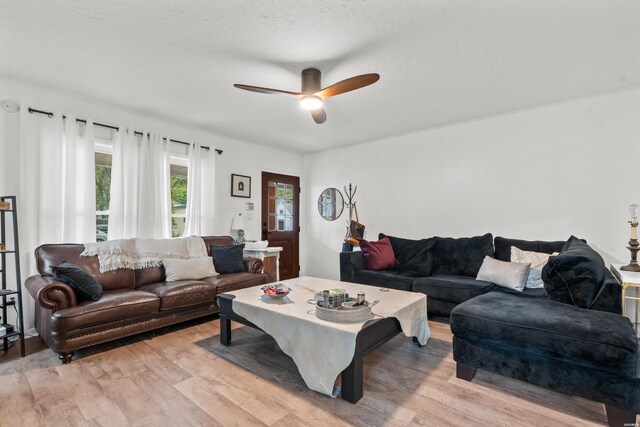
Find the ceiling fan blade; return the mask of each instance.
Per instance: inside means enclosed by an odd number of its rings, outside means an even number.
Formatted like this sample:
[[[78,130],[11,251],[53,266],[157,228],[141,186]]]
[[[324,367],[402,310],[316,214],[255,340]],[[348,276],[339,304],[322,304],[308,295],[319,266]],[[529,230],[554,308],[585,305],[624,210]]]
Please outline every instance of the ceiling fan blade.
[[[321,124],[325,122],[327,117],[325,111],[321,108],[319,108],[314,110],[310,110],[312,116],[314,120],[317,124]]]
[[[314,94],[324,99],[361,88],[372,84],[378,81],[380,77],[378,73],[370,73],[349,78],[334,84]]]
[[[234,84],[234,87],[245,90],[255,92],[267,94],[272,94],[289,95],[298,98],[300,97],[301,93],[282,90],[269,88],[260,87],[240,84]]]

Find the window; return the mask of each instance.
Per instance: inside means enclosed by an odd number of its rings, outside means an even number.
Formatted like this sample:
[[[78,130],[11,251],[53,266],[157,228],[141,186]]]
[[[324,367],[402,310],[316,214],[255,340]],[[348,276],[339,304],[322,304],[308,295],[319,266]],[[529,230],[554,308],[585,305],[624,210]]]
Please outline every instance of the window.
[[[112,158],[112,147],[111,134],[108,139],[97,137],[95,142],[96,146],[95,159],[96,202],[96,242],[106,241],[107,237],[109,221],[110,188],[111,180]]]
[[[96,242],[107,241],[109,223],[110,191],[112,163],[112,152],[114,132],[110,129],[96,128],[100,135],[96,135],[95,146],[96,215]],[[180,146],[171,147],[170,164],[171,217],[171,229],[172,237],[181,237],[185,229],[186,217],[188,162],[185,148]]]
[[[182,236],[185,227],[186,219],[187,187],[188,181],[187,174],[188,170],[187,166],[172,163],[178,160],[172,156],[170,168],[171,205],[172,203],[171,218],[172,228],[171,226],[172,237],[177,237]]]

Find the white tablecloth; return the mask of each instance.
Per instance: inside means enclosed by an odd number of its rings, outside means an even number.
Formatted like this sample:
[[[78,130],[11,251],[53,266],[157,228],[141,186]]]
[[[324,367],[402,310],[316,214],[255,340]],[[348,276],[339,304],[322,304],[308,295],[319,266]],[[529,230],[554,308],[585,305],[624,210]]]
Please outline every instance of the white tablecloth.
[[[315,316],[315,307],[307,302],[314,298],[314,294],[325,289],[341,288],[346,290],[353,297],[360,291],[365,292],[367,301],[381,300],[372,309],[377,318],[384,317],[395,317],[399,322],[405,335],[409,337],[417,337],[420,344],[425,345],[430,335],[427,319],[426,298],[425,294],[393,290],[381,292],[379,287],[356,284],[309,277],[302,277],[284,281],[292,290],[290,294],[282,300],[265,296],[259,286],[230,292],[235,296],[233,303],[233,311],[257,326],[274,338],[282,350],[294,360],[306,384],[311,389],[335,397],[340,390],[333,386],[338,376],[350,364],[355,352],[356,336],[366,323],[343,324],[330,322],[319,319]]]

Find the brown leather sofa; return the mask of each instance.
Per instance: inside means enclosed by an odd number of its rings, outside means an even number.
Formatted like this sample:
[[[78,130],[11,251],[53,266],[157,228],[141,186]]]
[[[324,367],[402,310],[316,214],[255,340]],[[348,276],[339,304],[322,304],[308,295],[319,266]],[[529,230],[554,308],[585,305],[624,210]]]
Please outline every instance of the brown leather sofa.
[[[98,257],[79,257],[85,246],[81,244],[47,244],[36,248],[35,255],[39,274],[28,278],[24,285],[36,301],[36,328],[40,336],[65,364],[71,361],[75,350],[219,312],[215,297],[220,293],[267,283],[267,275],[260,273],[264,264],[260,259],[245,258],[246,272],[220,275],[200,280],[165,282],[164,267],[154,267],[137,270],[121,269],[100,274]],[[85,301],[78,303],[74,290],[69,285],[55,280],[52,276],[50,267],[59,265],[63,260],[79,265],[93,275],[101,285],[104,291],[99,301]],[[234,239],[228,236],[203,237],[208,251],[210,245],[221,246],[234,244]]]

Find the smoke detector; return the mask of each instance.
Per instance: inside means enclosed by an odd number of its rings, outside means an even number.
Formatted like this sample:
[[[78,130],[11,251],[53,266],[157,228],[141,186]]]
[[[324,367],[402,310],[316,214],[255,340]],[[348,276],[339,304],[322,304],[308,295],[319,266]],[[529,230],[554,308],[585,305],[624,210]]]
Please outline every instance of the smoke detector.
[[[2,109],[9,113],[16,113],[20,111],[20,107],[19,104],[14,101],[10,100],[3,100],[2,103]]]

